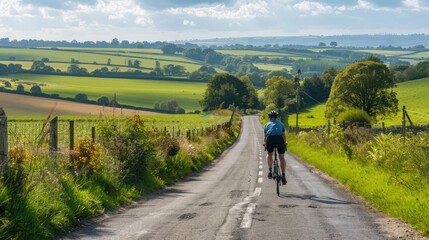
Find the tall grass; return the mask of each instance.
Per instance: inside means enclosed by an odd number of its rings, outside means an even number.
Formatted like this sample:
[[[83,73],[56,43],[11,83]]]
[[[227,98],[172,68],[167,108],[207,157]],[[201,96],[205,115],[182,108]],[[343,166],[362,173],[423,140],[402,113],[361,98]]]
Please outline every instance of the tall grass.
[[[11,160],[5,175],[0,178],[0,239],[52,239],[65,233],[81,219],[102,213],[139,197],[143,194],[157,190],[182,178],[192,171],[200,169],[210,161],[237,138],[239,130],[239,120],[235,119],[233,126],[219,131],[213,131],[209,136],[203,137],[199,136],[191,141],[185,138],[173,139],[166,137],[159,138],[137,117],[127,119],[129,123],[121,126],[113,124],[106,124],[103,129],[105,135],[100,134],[101,151],[93,142],[84,139],[78,144],[79,150],[72,153],[72,158],[66,153],[53,154],[39,149],[32,151],[25,149],[13,150],[10,154]],[[161,144],[165,142],[176,142],[180,145],[171,144],[177,151],[170,151],[170,146]],[[101,157],[102,161],[90,161],[94,157]],[[103,139],[108,140],[116,140],[107,144]],[[137,132],[131,131],[139,128]],[[140,154],[142,149],[145,154]]]
[[[288,143],[289,150],[297,155],[304,161],[309,163],[325,172],[329,175],[337,179],[344,184],[352,191],[368,200],[373,206],[393,217],[401,218],[409,223],[421,232],[424,236],[429,236],[429,181],[425,181],[419,180],[417,189],[398,181],[394,176],[391,171],[374,163],[370,156],[365,149],[370,149],[363,146],[350,146],[352,153],[352,157],[348,156],[345,151],[337,151],[342,148],[333,141],[322,136],[324,134],[307,133],[303,133],[297,136],[290,134],[288,138]],[[401,173],[395,174],[407,174],[403,168]],[[413,151],[412,145],[409,145],[409,151]],[[416,172],[413,177],[419,175]]]

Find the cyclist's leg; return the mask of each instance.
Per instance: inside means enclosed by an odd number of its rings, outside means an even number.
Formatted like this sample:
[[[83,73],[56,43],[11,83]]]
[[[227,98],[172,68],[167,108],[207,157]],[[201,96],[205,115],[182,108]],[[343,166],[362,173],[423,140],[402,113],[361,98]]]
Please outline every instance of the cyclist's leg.
[[[268,168],[272,168],[273,160],[273,152],[269,153],[271,152],[268,152],[266,159],[268,166]]]
[[[283,174],[284,172],[285,174],[286,167],[285,154],[279,154],[280,166]]]

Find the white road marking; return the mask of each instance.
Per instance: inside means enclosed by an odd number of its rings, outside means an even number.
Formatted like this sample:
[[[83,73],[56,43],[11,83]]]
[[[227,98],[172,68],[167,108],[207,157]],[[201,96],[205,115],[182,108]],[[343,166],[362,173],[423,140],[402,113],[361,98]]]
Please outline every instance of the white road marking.
[[[259,187],[257,188],[255,188],[254,195],[255,196],[260,196],[261,192],[261,188]]]
[[[261,161],[258,163],[261,165],[264,163]]]
[[[260,160],[262,160],[262,157],[259,157]]]
[[[263,178],[261,177],[258,178],[258,183],[262,183],[263,182]]]
[[[261,176],[263,175],[263,171],[259,171],[258,175]]]
[[[256,203],[249,203],[248,208],[247,206],[246,213],[244,215],[241,223],[240,228],[250,228],[250,227],[252,223],[252,215],[255,211],[256,207]]]
[[[264,167],[261,165],[259,165],[259,169],[262,169]]]

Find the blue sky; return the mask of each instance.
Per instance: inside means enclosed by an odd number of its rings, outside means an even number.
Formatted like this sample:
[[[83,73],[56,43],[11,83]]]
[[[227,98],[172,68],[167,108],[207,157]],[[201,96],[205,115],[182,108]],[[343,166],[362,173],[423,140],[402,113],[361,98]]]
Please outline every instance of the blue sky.
[[[7,37],[14,39],[30,39],[94,41],[99,40],[109,41],[113,38],[133,41],[182,40],[231,37],[267,36],[339,35],[346,34],[392,34],[429,33],[429,0],[325,0],[321,1],[299,0],[109,0],[0,0],[0,38]]]

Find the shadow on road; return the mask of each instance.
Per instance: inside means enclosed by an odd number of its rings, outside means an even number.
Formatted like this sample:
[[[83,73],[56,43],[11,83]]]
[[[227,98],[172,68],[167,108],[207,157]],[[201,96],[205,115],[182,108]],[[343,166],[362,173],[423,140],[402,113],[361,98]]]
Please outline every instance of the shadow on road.
[[[340,205],[347,204],[355,204],[357,203],[338,199],[327,197],[320,197],[315,195],[305,194],[284,194],[279,197],[286,198],[291,198],[303,200],[310,200],[321,203],[326,204],[342,204]]]

